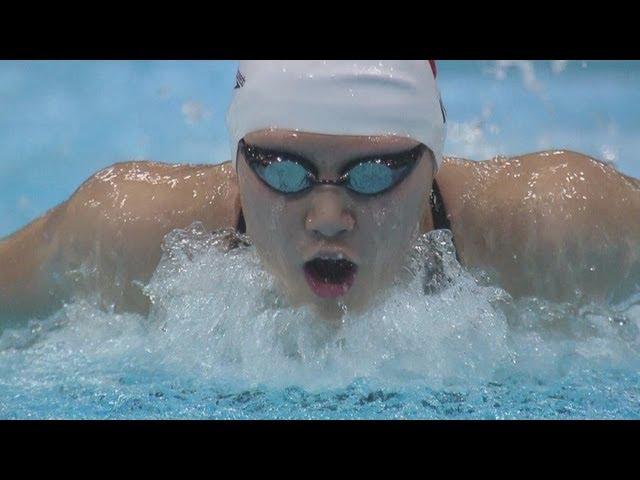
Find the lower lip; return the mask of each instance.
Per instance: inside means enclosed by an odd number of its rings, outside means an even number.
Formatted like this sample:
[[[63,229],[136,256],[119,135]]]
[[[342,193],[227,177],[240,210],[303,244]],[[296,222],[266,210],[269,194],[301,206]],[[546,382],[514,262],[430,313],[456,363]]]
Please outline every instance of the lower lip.
[[[319,297],[329,299],[337,298],[346,294],[352,286],[354,282],[356,274],[355,272],[350,273],[344,282],[340,283],[326,283],[319,280],[305,270],[305,278],[312,291]]]

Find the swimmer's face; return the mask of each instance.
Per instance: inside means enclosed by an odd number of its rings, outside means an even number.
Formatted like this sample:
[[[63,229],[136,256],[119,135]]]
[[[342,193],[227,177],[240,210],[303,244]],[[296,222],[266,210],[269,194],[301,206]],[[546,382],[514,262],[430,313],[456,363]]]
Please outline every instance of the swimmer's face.
[[[406,158],[406,153],[418,147],[420,143],[407,138],[388,136],[375,137],[309,134],[280,130],[264,130],[246,135],[243,140],[250,151],[239,149],[237,161],[240,192],[247,230],[265,266],[281,283],[293,304],[309,304],[324,317],[339,317],[345,306],[351,311],[359,311],[365,308],[375,296],[382,295],[400,271],[409,248],[419,232],[421,221],[427,207],[433,176],[432,153],[426,148],[419,149],[418,161],[408,175],[388,190],[376,195],[363,195],[337,185],[317,185],[300,193],[282,194],[269,187],[248,164],[245,157],[256,158],[256,154],[277,152],[279,157],[301,159],[316,168],[318,180],[337,180],[343,168],[355,160],[380,156]]]

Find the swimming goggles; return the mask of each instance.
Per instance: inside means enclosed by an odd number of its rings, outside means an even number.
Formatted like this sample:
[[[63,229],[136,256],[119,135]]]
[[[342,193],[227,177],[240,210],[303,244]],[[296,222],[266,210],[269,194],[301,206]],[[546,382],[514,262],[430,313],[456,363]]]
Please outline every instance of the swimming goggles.
[[[317,185],[330,185],[343,186],[359,194],[366,195],[377,195],[385,192],[401,182],[404,178],[410,174],[423,152],[425,147],[421,144],[408,151],[397,153],[378,155],[356,159],[348,163],[335,181],[318,179],[318,172],[314,165],[306,159],[296,154],[265,149],[247,144],[242,139],[239,143],[239,149],[249,166],[266,185],[276,191],[283,194],[294,194],[303,192],[312,188]]]

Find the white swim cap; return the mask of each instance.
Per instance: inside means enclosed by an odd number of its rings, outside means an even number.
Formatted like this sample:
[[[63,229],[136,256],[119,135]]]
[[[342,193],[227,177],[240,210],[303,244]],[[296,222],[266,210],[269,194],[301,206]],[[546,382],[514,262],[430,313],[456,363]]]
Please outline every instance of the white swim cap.
[[[445,113],[436,81],[435,61],[412,60],[253,60],[240,62],[233,97],[227,115],[227,125],[230,135],[232,160],[235,166],[238,143],[246,134],[263,129],[276,128],[323,134],[350,135],[381,135],[390,134],[409,137],[426,145],[433,153],[438,167],[441,163],[445,132]]]

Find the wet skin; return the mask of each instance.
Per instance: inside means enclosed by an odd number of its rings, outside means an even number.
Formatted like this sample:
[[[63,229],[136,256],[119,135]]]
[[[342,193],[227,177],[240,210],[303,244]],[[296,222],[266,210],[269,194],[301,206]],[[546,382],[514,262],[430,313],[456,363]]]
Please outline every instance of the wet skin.
[[[147,312],[149,305],[140,288],[149,280],[161,256],[161,243],[165,233],[201,220],[208,229],[236,227],[242,204],[248,230],[266,267],[275,274],[294,303],[309,303],[329,318],[339,313],[340,302],[354,310],[365,309],[373,295],[382,295],[415,235],[433,228],[428,202],[432,181],[432,170],[428,151],[409,176],[395,188],[377,198],[362,198],[337,186],[320,186],[297,198],[285,198],[266,188],[238,157],[238,175],[229,162],[219,165],[172,165],[141,161],[116,164],[93,175],[66,201],[0,243],[0,317],[13,318],[45,315],[76,294],[99,293],[103,305],[121,311]],[[513,296],[536,295],[559,301],[600,301],[619,288],[636,286],[640,271],[640,183],[605,164],[573,151],[552,151],[478,162],[447,157],[436,176],[450,219],[460,259],[466,267],[486,269]],[[416,144],[409,139],[333,136],[276,131],[258,132],[245,137],[256,145],[292,149],[315,163],[323,179],[334,179],[340,166],[349,159],[372,153],[399,152]],[[358,263],[357,277],[352,288],[339,302],[315,297],[304,280],[301,265],[322,250],[340,251]]]
[[[376,196],[365,196],[339,186],[321,185],[298,195],[283,195],[269,188],[251,170],[241,154],[238,158],[238,174],[240,195],[248,233],[265,265],[283,284],[283,288],[294,303],[314,305],[323,316],[339,317],[341,305],[356,311],[365,309],[371,298],[392,282],[401,264],[402,256],[419,233],[421,219],[424,215],[431,183],[433,166],[431,153],[426,150],[411,173],[393,188]],[[368,157],[377,154],[389,154],[405,152],[420,144],[407,138],[374,138],[364,141],[359,137],[316,135],[311,136],[286,132],[264,131],[247,135],[245,139],[248,144],[263,148],[294,153],[303,157],[314,164],[321,180],[336,180],[344,166],[354,159]],[[357,272],[353,286],[338,299],[322,298],[313,292],[306,281],[303,267],[305,262],[319,256],[342,256],[357,264]]]

